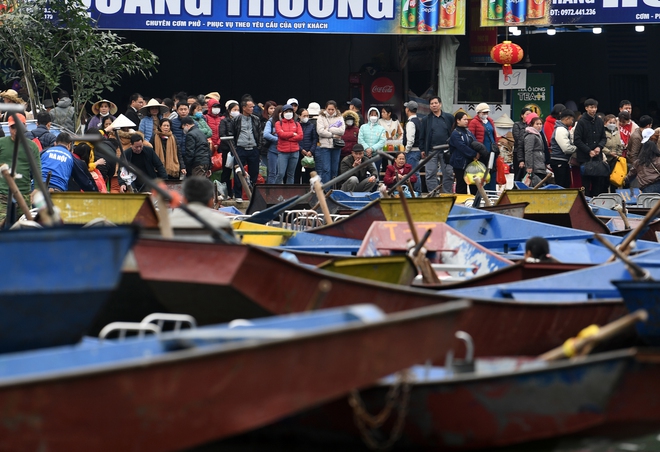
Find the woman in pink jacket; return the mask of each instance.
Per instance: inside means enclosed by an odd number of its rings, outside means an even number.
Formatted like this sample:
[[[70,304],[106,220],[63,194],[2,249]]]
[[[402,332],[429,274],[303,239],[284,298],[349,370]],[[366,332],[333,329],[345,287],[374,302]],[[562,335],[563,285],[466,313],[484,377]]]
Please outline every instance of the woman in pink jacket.
[[[278,155],[278,169],[275,184],[282,184],[286,174],[286,184],[293,184],[295,171],[299,156],[300,147],[299,143],[303,138],[302,128],[298,122],[294,120],[294,113],[292,105],[288,104],[282,108],[282,120],[275,122],[275,128],[278,139],[277,145]]]

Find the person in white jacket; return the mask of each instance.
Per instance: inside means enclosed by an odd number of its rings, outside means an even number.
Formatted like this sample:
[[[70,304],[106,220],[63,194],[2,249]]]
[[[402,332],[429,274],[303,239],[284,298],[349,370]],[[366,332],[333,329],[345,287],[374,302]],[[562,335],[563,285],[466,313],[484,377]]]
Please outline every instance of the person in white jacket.
[[[386,136],[385,129],[378,122],[380,118],[379,111],[377,107],[372,107],[368,110],[367,117],[367,122],[360,126],[358,137],[358,143],[362,145],[365,151],[365,155],[367,159],[372,158],[377,152],[382,150],[386,143]],[[380,161],[375,163],[377,174],[380,174]]]
[[[555,128],[552,135],[550,144],[551,164],[551,168],[554,174],[555,183],[565,188],[571,188],[571,178],[569,162],[570,157],[574,154],[577,148],[574,144],[570,130],[574,123],[574,114],[572,110],[564,109],[559,116],[559,120],[555,124]]]
[[[317,131],[319,138],[319,144],[314,155],[316,168],[317,172],[323,183],[325,183],[336,177],[339,169],[341,148],[336,146],[334,140],[341,139],[345,131],[345,124],[342,116],[338,109],[335,101],[329,100],[326,104],[325,109],[321,111],[317,119]]]

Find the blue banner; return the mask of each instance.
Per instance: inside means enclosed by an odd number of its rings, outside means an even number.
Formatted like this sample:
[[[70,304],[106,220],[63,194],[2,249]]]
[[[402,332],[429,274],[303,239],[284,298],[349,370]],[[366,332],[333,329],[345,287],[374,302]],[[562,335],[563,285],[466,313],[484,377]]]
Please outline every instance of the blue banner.
[[[129,30],[201,31],[278,32],[313,33],[373,34],[409,34],[452,35],[465,34],[465,0],[226,0],[222,1],[202,0],[85,0],[91,15],[100,29]]]
[[[642,25],[660,22],[660,0],[481,0],[481,26],[539,26],[584,25],[628,24]]]

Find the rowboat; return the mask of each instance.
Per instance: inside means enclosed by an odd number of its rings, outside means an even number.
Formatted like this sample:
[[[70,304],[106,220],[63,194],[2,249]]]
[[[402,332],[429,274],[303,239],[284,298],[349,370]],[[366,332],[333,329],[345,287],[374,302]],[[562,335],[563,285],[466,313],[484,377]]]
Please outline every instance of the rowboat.
[[[96,315],[100,312],[110,293],[118,285],[122,263],[134,240],[134,231],[131,227],[101,228],[76,228],[63,227],[39,230],[26,230],[10,231],[0,234],[0,249],[5,257],[2,283],[0,289],[0,353],[4,353],[36,348],[76,343],[92,324]]]
[[[246,326],[221,325],[162,333],[156,325],[143,322],[129,327],[159,333],[120,340],[102,339],[85,341],[80,344],[0,356],[0,450],[99,451],[139,450],[146,451],[180,450],[256,428],[324,401],[330,400],[420,360],[439,358],[442,347],[452,338],[456,317],[469,303],[457,303],[388,315],[370,305],[257,320]]]
[[[405,255],[393,256],[355,257],[347,258],[331,259],[318,265],[318,268],[326,271],[369,280],[401,285],[411,285],[417,274],[417,269],[411,258]]]
[[[623,298],[624,303],[628,310],[632,312],[638,309],[644,309],[650,314],[646,323],[636,323],[637,334],[645,343],[656,346],[660,345],[660,282],[651,280],[633,281],[635,280],[615,280],[611,282],[618,290]]]
[[[62,221],[69,224],[85,224],[94,219],[103,218],[115,224],[136,224],[145,228],[157,228],[159,219],[149,194],[145,193],[106,194],[102,193],[80,192],[57,192],[51,194],[53,204],[60,209]]]
[[[371,202],[381,198],[381,194],[378,192],[347,192],[340,190],[333,190],[329,197],[335,201],[355,210],[361,209]]]
[[[490,450],[494,448],[575,433],[600,427],[617,428],[643,425],[652,432],[660,426],[660,398],[654,388],[660,376],[659,353],[626,349],[568,361],[547,362],[521,357],[477,359],[474,371],[460,373],[450,367],[414,366],[407,374],[387,377],[352,399],[361,409],[353,411],[345,397],[255,432],[252,436],[262,439],[294,435],[309,441],[322,439],[324,445],[338,448],[361,443],[364,436],[369,436],[371,445],[379,438],[390,439],[401,416],[404,422],[394,448],[432,450]],[[380,429],[373,431],[365,426],[358,428],[355,419],[362,420],[366,417],[362,412],[377,413],[384,409],[386,403],[395,404],[389,418]],[[401,396],[393,402],[388,395],[398,384],[399,394],[409,390],[407,401]]]
[[[609,229],[594,214],[590,208],[582,192],[577,189],[562,189],[560,190],[507,190],[503,192],[498,200],[496,205],[505,205],[514,203],[525,202],[529,203],[525,210],[524,218],[550,224],[598,233],[609,234]]]
[[[263,184],[259,184],[254,187],[253,194],[245,214],[250,215],[274,206],[290,199],[304,195],[310,191],[309,186],[301,185]],[[330,196],[326,200],[331,213],[336,213],[341,210],[354,210],[354,208]],[[308,200],[290,208],[300,210],[308,210],[314,208],[317,204],[317,200],[314,195]]]
[[[422,237],[429,230],[433,231],[423,246],[427,251],[426,255],[432,263],[440,279],[444,281],[469,279],[478,276],[484,275],[502,268],[510,266],[512,262],[479,245],[444,223],[432,222],[416,222],[415,227],[418,237]],[[407,222],[385,221],[375,221],[369,229],[358,252],[358,256],[386,256],[406,253],[409,247],[408,243],[412,237],[410,227]]]
[[[287,261],[274,252],[252,246],[141,239],[133,249],[141,276],[149,285],[159,302],[169,311],[192,314],[200,324],[212,324],[236,318],[248,318],[305,311],[314,306],[323,307],[343,306],[357,300],[367,300],[388,313],[436,304],[458,297],[437,292],[369,281],[310,268]],[[586,325],[593,323],[606,324],[624,314],[625,308],[621,302],[525,302],[501,297],[478,301],[460,317],[456,327],[471,334],[479,353],[485,356],[496,354],[519,355],[540,354],[562,343],[568,337],[574,336]],[[329,282],[331,287],[329,291],[318,290],[322,281]]]

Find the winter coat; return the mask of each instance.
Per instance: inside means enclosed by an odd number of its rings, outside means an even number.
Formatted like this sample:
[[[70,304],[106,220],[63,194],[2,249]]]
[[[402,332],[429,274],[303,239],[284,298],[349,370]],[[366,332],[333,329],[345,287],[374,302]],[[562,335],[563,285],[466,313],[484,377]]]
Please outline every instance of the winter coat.
[[[55,108],[50,111],[50,115],[53,123],[57,124],[75,133],[74,127],[74,123],[75,111],[70,98],[66,97],[59,100]]]
[[[154,129],[154,121],[152,116],[145,116],[140,122],[138,130],[142,132],[144,136],[145,141],[149,141],[150,142],[156,131]],[[159,121],[163,116],[158,115]]]
[[[316,129],[316,120],[310,118],[307,123],[300,123],[303,134],[303,138],[300,143],[300,149],[314,153],[317,147],[318,139],[318,135]]]
[[[527,127],[525,131],[524,141],[525,159],[525,165],[528,170],[531,169],[533,173],[544,173],[546,170],[546,156],[542,138],[540,132],[532,127]]]
[[[630,179],[636,177],[639,184],[639,188],[643,189],[650,185],[660,181],[660,174],[657,172],[660,171],[660,157],[656,157],[652,163],[652,165],[642,165],[637,162],[631,167],[628,177]]]
[[[512,133],[514,140],[514,154],[516,158],[516,162],[524,162],[524,136],[525,130],[527,126],[523,121],[520,121],[513,124]]]
[[[277,147],[277,151],[285,153],[292,153],[300,151],[300,144],[299,144],[303,137],[302,129],[299,123],[293,119],[283,119],[275,123],[275,127],[278,138]]]
[[[360,126],[358,137],[358,143],[364,147],[365,151],[370,148],[375,152],[382,150],[386,142],[386,138],[385,129],[380,124],[369,121],[367,123]],[[379,115],[377,108],[373,107],[369,109],[367,117],[369,117],[371,112],[374,111]]]
[[[402,168],[398,168],[392,164],[387,166],[385,174],[383,181],[387,187],[391,187],[398,181],[397,174],[404,176],[412,171],[412,165],[406,163]],[[412,184],[417,183],[417,175],[413,174],[409,179]]]
[[[182,152],[185,150],[185,135],[181,126],[181,119],[178,115],[173,119],[171,119],[172,127],[171,126],[172,132],[176,140],[178,149]],[[186,168],[184,159],[180,159],[180,166],[182,170]]]
[[[478,141],[483,144],[485,140],[486,129],[481,119],[477,116],[473,117],[468,124],[468,128],[472,133],[476,139]],[[487,118],[493,129],[493,136],[494,140],[493,143],[497,144],[500,139],[497,135],[497,130],[493,121],[490,116]]]
[[[568,130],[567,126],[560,121],[558,121],[550,141],[551,153],[551,160],[568,161],[570,157],[577,149],[573,142],[570,131]]]
[[[590,152],[597,147],[602,150],[606,142],[605,129],[603,120],[597,116],[592,117],[585,113],[579,119],[574,132],[574,144],[577,146],[576,157],[580,164],[587,162],[591,159]]]
[[[346,125],[345,131],[342,137],[346,145],[342,148],[340,155],[341,160],[342,159],[351,153],[354,145],[358,143],[358,138],[360,125],[359,118],[358,114],[350,110],[343,113],[344,121],[346,121],[349,117],[354,120],[354,124],[350,126]]]
[[[39,125],[31,131],[26,133],[26,137],[31,140],[37,138],[41,144],[42,148],[44,150],[54,145],[55,144],[56,136],[49,131],[45,125]]]
[[[211,130],[203,116],[202,117],[194,116],[194,115],[190,117],[195,121],[195,122],[199,129],[204,135],[207,139],[212,137],[212,130]]]
[[[603,153],[607,156],[608,161],[616,157],[621,157],[623,150],[623,143],[618,128],[613,131],[613,132],[606,128],[605,132],[606,138],[606,142],[603,148]]]
[[[208,111],[209,112],[205,115],[205,119],[212,133],[211,138],[213,146],[219,146],[220,142],[219,127],[220,123],[223,118],[222,116],[213,114],[212,109],[214,105],[220,106],[218,101],[212,98],[207,101]]]
[[[117,118],[113,115],[109,115],[105,117],[103,117],[99,115],[93,115],[89,120],[87,124],[87,129],[96,128],[97,128],[101,129],[102,127],[103,120],[107,117],[111,118],[113,122]]]
[[[269,120],[264,123],[263,140],[264,138],[264,148],[266,143],[268,144],[267,152],[277,153],[278,149],[278,144],[279,138],[277,134],[272,120]]]
[[[342,137],[345,131],[345,124],[342,116],[336,111],[334,115],[330,116],[323,109],[317,119],[317,132],[319,139],[319,148],[334,148],[333,139],[335,137]]]
[[[557,122],[559,122],[556,118],[552,116],[548,116],[545,120],[543,127],[543,132],[545,136],[548,143],[550,143]]]
[[[186,135],[185,140],[186,140],[185,155],[186,167],[192,170],[195,166],[201,166],[211,169],[211,153],[207,138],[203,132],[195,125],[193,125]]]
[[[449,141],[449,147],[451,155],[450,160],[450,164],[453,168],[462,169],[464,170],[468,164],[474,160],[478,153],[471,147],[471,143],[476,140],[473,134],[467,128],[461,127],[456,127],[450,136]]]

